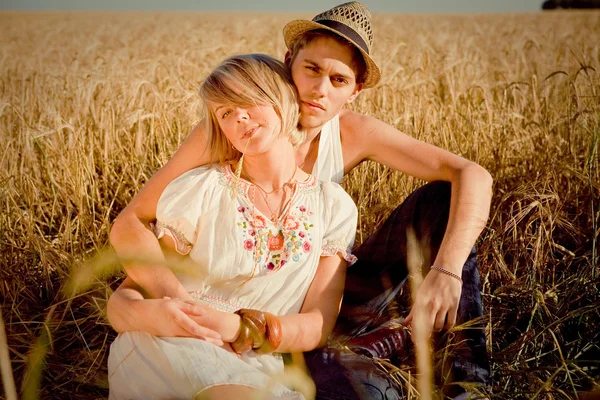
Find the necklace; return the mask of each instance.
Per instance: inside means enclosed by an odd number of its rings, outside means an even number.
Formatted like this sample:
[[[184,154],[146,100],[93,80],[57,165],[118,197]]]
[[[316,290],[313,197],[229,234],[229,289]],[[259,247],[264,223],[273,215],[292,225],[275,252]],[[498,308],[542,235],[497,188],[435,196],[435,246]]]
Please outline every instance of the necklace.
[[[254,181],[246,172],[246,175],[250,181],[253,185],[253,191],[252,202],[254,208],[255,194],[255,188],[258,188],[264,200],[267,207],[271,213],[270,219],[274,224],[279,225],[279,220],[291,198],[287,199],[284,193],[280,202],[278,206],[274,210],[270,203],[269,196],[280,191],[284,189],[288,186],[295,185],[294,178],[299,168],[297,166],[290,179],[278,188],[268,192]]]
[[[296,167],[290,179],[278,188],[268,192],[254,181],[246,172],[246,175],[253,184],[261,190],[261,192],[268,196],[269,195],[273,194],[281,190],[287,186],[288,185],[293,185],[292,181],[297,173],[298,167]]]
[[[256,206],[255,204],[257,187],[263,197],[268,208],[271,213],[271,222],[275,225],[276,231],[274,236],[269,227],[267,237],[261,232],[261,228],[254,228],[258,230],[254,233],[253,254],[253,267],[250,276],[240,285],[243,286],[253,279],[261,264],[266,264],[271,254],[271,250],[268,244],[272,237],[278,238],[283,242],[285,239],[281,224],[281,218],[293,199],[293,194],[286,199],[284,192],[278,208],[274,211],[269,202],[268,196],[281,190],[289,186],[292,186],[298,183],[294,179],[299,168],[296,167],[290,179],[280,187],[269,192],[265,191],[262,187],[255,183],[251,177],[247,173],[245,174],[252,185],[248,190],[249,199],[251,206],[251,218],[254,222],[256,218]],[[275,268],[266,267],[273,272],[277,271],[284,263]],[[265,248],[266,253],[260,252],[256,249],[262,249]],[[270,265],[274,264],[271,261]],[[250,195],[250,188],[252,191]]]
[[[264,193],[260,187],[258,188],[261,189],[261,194],[266,203],[267,207],[271,213],[270,219],[275,225],[279,225],[279,221],[284,209],[286,204],[285,197],[285,192],[284,195],[283,195],[278,207],[274,210],[272,209],[268,196]]]
[[[241,283],[240,288],[252,280],[260,266],[262,258],[262,252],[258,253],[257,249],[263,248],[265,238],[258,228],[257,231],[254,235],[253,252],[253,267],[250,276]],[[254,222],[256,215],[256,208],[255,204],[256,190],[257,187],[262,190],[258,185],[253,185],[251,188],[253,193],[249,199],[252,206],[251,217]],[[277,226],[277,236],[284,236],[278,220],[274,222],[274,214],[271,219]],[[264,262],[265,265],[272,251],[267,247]],[[270,229],[269,230],[269,237],[271,236]],[[268,208],[272,211],[267,203]]]

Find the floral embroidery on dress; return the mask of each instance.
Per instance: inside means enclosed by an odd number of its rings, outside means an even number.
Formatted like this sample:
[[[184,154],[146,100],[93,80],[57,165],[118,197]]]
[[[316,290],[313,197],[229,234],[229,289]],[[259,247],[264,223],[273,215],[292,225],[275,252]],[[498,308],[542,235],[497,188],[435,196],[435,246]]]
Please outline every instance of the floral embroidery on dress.
[[[253,214],[248,208],[241,206],[237,209],[243,219],[236,224],[244,231],[243,246],[245,250],[253,252],[257,264],[264,265],[269,272],[277,271],[290,261],[298,262],[301,257],[309,253],[312,248],[312,238],[310,232],[315,225],[309,221],[308,216],[314,215],[303,205],[294,207],[283,219],[279,227],[272,224],[268,225],[267,219],[260,215]]]
[[[264,266],[268,272],[275,272],[291,261],[297,262],[312,250],[312,238],[310,232],[314,226],[310,219],[315,213],[302,204],[292,207],[282,219],[280,225],[276,226],[262,215],[254,213],[251,206],[238,205],[237,210],[241,215],[237,224],[244,232],[242,245],[245,250],[254,253],[255,266]],[[249,202],[248,192],[252,184],[242,179],[236,179],[230,164],[222,165],[219,183],[232,190]],[[321,188],[321,182],[312,176],[304,182],[296,182],[296,192],[305,195],[319,192]]]
[[[244,179],[237,179],[232,171],[231,164],[223,164],[221,167],[221,174],[219,174],[218,181],[222,186],[226,187],[230,190],[239,195],[247,195],[248,191],[252,184]],[[302,182],[296,182],[298,189],[298,193],[306,195],[319,192],[321,190],[322,182],[317,179],[316,177],[311,175],[310,178]]]

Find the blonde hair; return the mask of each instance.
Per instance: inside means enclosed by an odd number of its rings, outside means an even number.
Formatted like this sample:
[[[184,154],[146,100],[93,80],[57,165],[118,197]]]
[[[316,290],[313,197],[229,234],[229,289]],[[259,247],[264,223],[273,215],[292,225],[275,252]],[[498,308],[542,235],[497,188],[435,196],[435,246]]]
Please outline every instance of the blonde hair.
[[[268,55],[260,54],[248,54],[230,57],[222,62],[216,69],[212,71],[200,86],[199,93],[204,105],[204,116],[205,131],[209,136],[209,144],[212,162],[221,162],[236,161],[241,157],[241,153],[233,148],[218,124],[218,119],[207,103],[212,102],[220,104],[233,104],[238,106],[271,105],[281,120],[281,130],[280,134],[286,136],[295,148],[305,140],[305,134],[298,129],[299,114],[299,108],[296,89],[293,83],[290,72],[285,64]]]

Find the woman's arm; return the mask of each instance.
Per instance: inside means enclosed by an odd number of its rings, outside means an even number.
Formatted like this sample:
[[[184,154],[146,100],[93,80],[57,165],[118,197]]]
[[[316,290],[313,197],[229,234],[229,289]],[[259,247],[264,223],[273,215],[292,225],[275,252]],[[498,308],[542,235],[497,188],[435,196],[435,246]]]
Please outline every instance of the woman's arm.
[[[300,314],[288,314],[279,317],[282,328],[282,340],[277,352],[302,352],[309,351],[326,344],[327,340],[333,329],[339,313],[343,296],[346,275],[347,263],[341,256],[322,256],[318,268],[307,294]]]
[[[190,300],[169,299],[163,300],[143,299],[133,282],[126,279],[109,300],[108,316],[112,326],[119,332],[133,330],[142,330],[157,336],[182,336],[203,338],[215,343],[220,339],[225,342],[232,342],[236,339],[240,329],[240,318],[237,314],[218,311]],[[340,256],[325,256],[320,258],[318,269],[308,291],[300,313],[279,316],[282,333],[282,339],[277,352],[305,352],[324,345],[334,327],[339,311],[342,299],[346,272],[346,263]]]
[[[320,258],[318,269],[308,291],[301,311],[297,314],[288,314],[279,316],[282,334],[282,340],[276,352],[301,352],[308,351],[324,345],[333,329],[340,309],[345,281],[346,269],[346,263],[340,256],[325,256]],[[207,316],[191,317],[203,326],[216,331],[220,333],[223,341],[232,342],[237,338],[240,328],[240,318],[237,314],[206,310]]]
[[[190,169],[206,164],[210,162],[206,136],[199,124],[191,133],[168,163],[157,172],[119,215],[112,226],[110,234],[110,241],[116,252],[123,261],[123,266],[129,277],[151,297],[160,299],[165,296],[176,298],[187,298],[187,293],[181,286],[172,271],[165,264],[165,259],[158,241],[155,236],[149,228],[149,223],[155,220],[157,203],[166,186],[174,179]],[[123,299],[118,297],[114,305],[116,309]]]

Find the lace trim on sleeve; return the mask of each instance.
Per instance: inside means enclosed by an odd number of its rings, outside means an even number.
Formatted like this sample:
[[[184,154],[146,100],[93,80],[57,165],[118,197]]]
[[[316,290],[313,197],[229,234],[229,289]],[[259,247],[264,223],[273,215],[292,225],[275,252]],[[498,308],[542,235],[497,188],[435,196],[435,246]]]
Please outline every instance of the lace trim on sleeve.
[[[172,227],[159,221],[154,224],[150,222],[150,227],[155,236],[160,240],[165,234],[172,238],[175,243],[175,247],[177,252],[182,255],[187,255],[191,250],[193,246],[192,243],[187,240],[184,235]]]
[[[358,258],[351,253],[351,248],[347,248],[344,244],[338,243],[328,243],[321,249],[321,256],[333,256],[339,253],[343,258],[343,259],[347,261],[349,266],[355,264]]]

